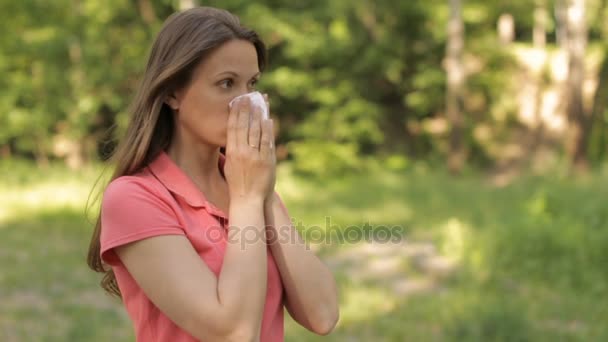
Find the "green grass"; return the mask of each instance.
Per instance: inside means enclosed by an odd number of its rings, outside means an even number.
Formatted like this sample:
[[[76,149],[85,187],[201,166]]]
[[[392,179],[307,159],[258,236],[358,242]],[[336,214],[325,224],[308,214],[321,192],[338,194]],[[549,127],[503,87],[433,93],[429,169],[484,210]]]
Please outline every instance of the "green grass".
[[[340,288],[341,320],[332,335],[320,339],[286,318],[286,341],[303,341],[598,341],[608,340],[608,311],[605,299],[608,291],[608,175],[599,171],[587,177],[575,178],[557,175],[540,177],[525,176],[505,188],[492,187],[483,176],[472,174],[455,179],[439,171],[416,166],[401,172],[382,170],[334,179],[304,179],[292,174],[288,165],[281,165],[277,186],[295,221],[300,222],[305,233],[313,226],[325,227],[327,217],[338,231],[368,222],[374,230],[381,226],[401,226],[407,242],[429,241],[435,245],[439,254],[458,263],[457,271],[446,277],[432,277],[413,267],[409,256],[396,254],[391,257],[403,259],[403,266],[390,275],[398,279],[431,279],[436,286],[430,290],[403,296],[391,292],[383,279],[362,281],[353,278],[346,268],[339,265],[335,272]],[[87,269],[84,262],[91,228],[84,211],[87,196],[101,169],[93,168],[74,173],[56,165],[39,171],[30,165],[3,161],[0,165],[3,177],[0,184],[0,341],[134,341],[131,325],[120,303],[106,296],[98,286],[99,277]],[[336,243],[319,246],[318,254],[328,262],[344,251],[358,253],[361,244]],[[356,260],[354,268],[368,266],[377,260],[363,259]]]

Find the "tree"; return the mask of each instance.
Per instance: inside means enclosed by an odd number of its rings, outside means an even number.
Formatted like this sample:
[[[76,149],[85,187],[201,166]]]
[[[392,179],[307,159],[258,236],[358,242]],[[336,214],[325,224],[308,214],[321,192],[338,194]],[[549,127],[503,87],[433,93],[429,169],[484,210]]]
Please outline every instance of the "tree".
[[[561,48],[566,49],[567,47],[568,36],[567,29],[567,0],[555,0],[554,11],[555,19],[556,21],[555,36],[557,44]]]
[[[587,148],[591,127],[591,120],[583,105],[583,97],[582,90],[585,72],[585,65],[584,61],[587,42],[587,27],[585,17],[585,0],[568,0],[567,7],[567,50],[569,58],[568,75],[567,85],[568,99],[567,114],[570,125],[570,129],[567,150],[571,161],[574,167],[580,170],[588,168]]]
[[[536,0],[534,14],[533,44],[537,48],[545,48],[546,42],[547,11],[546,0]]]
[[[446,115],[450,125],[449,144],[448,166],[451,172],[456,173],[462,169],[465,159],[465,155],[463,143],[462,91],[464,84],[464,69],[462,63],[462,56],[464,45],[464,28],[461,13],[461,0],[450,0],[450,18],[448,24],[448,36],[446,58],[447,82],[446,107]]]

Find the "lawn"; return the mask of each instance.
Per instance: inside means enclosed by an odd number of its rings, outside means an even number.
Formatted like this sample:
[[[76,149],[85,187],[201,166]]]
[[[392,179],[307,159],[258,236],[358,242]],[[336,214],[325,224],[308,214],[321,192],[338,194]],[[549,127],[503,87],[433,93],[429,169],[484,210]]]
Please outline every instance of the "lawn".
[[[506,187],[495,187],[483,176],[474,173],[455,178],[421,164],[398,172],[378,169],[369,173],[328,179],[309,179],[292,174],[289,165],[281,165],[277,186],[293,218],[322,259],[335,270],[340,289],[341,319],[334,333],[323,338],[313,335],[286,318],[286,341],[604,341],[608,340],[608,200],[608,173],[599,171],[585,177],[571,177],[557,173],[542,176],[523,176]],[[85,213],[87,198],[101,168],[92,168],[70,173],[58,165],[40,170],[21,162],[0,162],[0,194],[0,341],[134,341],[131,325],[120,303],[106,296],[98,286],[99,277],[86,268],[85,258],[91,226]],[[329,225],[333,234],[330,243],[321,242],[318,235]],[[368,233],[381,239],[356,242]],[[382,240],[388,230],[393,241]],[[360,235],[340,235],[348,230]]]

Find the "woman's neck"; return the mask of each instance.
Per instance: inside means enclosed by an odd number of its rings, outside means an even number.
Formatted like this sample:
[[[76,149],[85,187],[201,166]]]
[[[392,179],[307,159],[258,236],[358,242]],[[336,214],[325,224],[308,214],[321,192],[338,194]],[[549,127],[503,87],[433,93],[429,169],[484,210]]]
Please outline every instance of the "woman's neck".
[[[219,169],[218,164],[220,156],[220,151],[219,147],[201,144],[186,146],[177,142],[168,147],[167,153],[172,160],[180,167],[203,192],[214,188],[218,181],[224,181]]]

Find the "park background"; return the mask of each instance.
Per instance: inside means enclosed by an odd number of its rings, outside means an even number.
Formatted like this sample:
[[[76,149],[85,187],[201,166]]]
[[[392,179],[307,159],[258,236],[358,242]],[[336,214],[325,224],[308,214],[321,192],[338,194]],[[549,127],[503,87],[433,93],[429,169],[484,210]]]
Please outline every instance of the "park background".
[[[277,128],[278,190],[316,252],[335,272],[340,289],[341,319],[333,333],[322,341],[608,341],[608,162],[608,1],[604,0],[374,0],[262,0],[258,1],[92,0],[14,1],[0,0],[0,341],[134,341],[131,325],[120,303],[102,292],[97,275],[87,269],[85,260],[99,193],[111,170],[105,164],[128,119],[127,107],[144,67],[148,50],[164,19],[176,10],[199,4],[227,8],[260,33],[269,48],[270,65],[259,87],[269,94]],[[306,229],[315,226],[338,231],[360,226],[383,241],[322,243]],[[314,341],[322,339],[297,326],[286,314],[286,341]],[[398,227],[400,238],[388,243],[381,238],[387,227]]]

